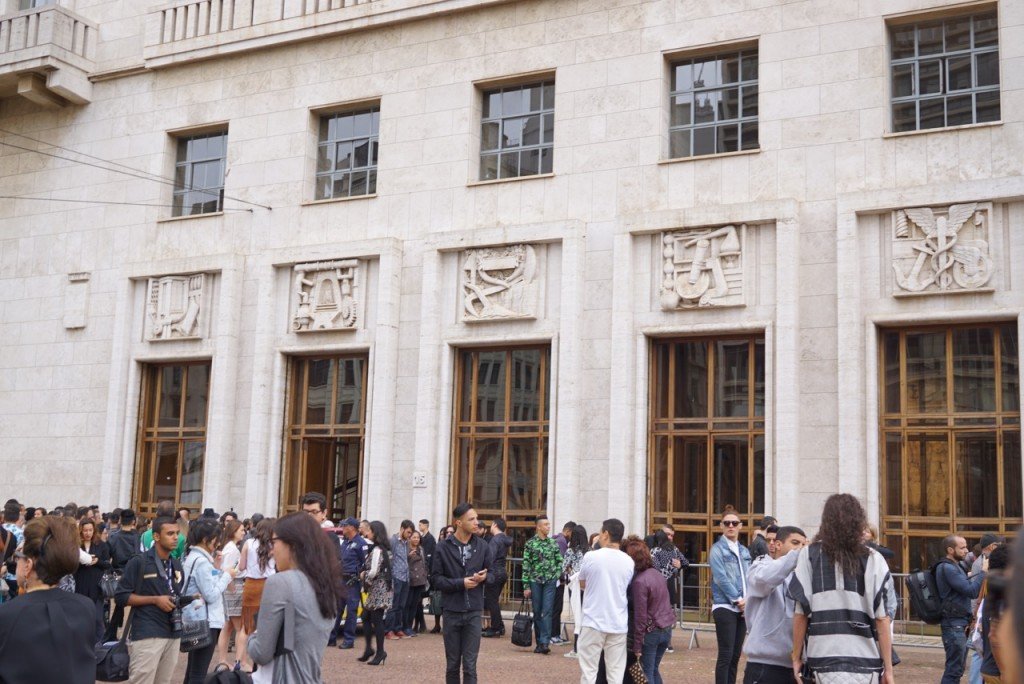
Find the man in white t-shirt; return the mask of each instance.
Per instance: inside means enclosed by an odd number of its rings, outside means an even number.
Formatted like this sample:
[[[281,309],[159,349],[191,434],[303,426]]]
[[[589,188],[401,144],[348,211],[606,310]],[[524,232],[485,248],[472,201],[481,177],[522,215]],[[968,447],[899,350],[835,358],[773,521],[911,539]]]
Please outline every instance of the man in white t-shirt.
[[[596,682],[601,654],[604,652],[607,682],[621,682],[624,676],[627,648],[628,615],[627,592],[634,573],[634,561],[619,549],[624,533],[624,524],[616,518],[603,521],[599,542],[602,548],[584,555],[579,574],[580,586],[583,591],[581,631],[578,643],[578,659],[581,670],[581,684],[592,684]]]

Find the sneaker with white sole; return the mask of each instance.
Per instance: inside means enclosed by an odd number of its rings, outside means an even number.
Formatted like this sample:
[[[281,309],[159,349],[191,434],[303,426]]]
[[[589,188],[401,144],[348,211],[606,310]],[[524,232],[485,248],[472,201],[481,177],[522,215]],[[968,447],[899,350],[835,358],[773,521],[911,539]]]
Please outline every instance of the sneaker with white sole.
[[[569,658],[577,658],[578,656],[577,651],[576,653],[575,649],[564,654],[564,657]]]

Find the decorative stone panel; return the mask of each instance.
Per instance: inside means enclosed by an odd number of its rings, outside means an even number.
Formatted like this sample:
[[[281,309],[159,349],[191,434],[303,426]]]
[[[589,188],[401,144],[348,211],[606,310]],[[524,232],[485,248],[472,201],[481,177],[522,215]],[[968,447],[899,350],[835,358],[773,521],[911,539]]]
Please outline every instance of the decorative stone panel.
[[[294,287],[295,300],[291,325],[293,331],[299,333],[323,331],[356,330],[362,315],[359,309],[358,282],[360,275],[360,262],[356,258],[332,261],[298,264],[294,267],[295,276]]]
[[[206,314],[207,301],[203,298],[209,281],[205,273],[169,276],[149,279],[147,293],[147,321],[144,339],[151,342],[186,339],[198,339],[202,337],[202,324]]]
[[[746,225],[727,225],[722,227],[690,229],[662,233],[662,279],[660,289],[660,300],[663,310],[675,310],[744,306],[743,283],[744,279],[743,258]]]
[[[527,244],[507,245],[467,250],[463,253],[460,277],[461,311],[461,321],[467,323],[500,320],[536,318],[539,305],[539,292],[537,254],[534,246]]]
[[[895,296],[911,296],[985,291],[993,273],[993,261],[991,257],[989,228],[991,208],[988,204],[969,203],[953,205],[947,208],[935,209],[925,207],[901,209],[893,213],[892,266],[895,277],[893,290]]]
[[[64,293],[63,328],[68,329],[78,329],[85,328],[87,320],[90,273],[86,272],[69,273]]]

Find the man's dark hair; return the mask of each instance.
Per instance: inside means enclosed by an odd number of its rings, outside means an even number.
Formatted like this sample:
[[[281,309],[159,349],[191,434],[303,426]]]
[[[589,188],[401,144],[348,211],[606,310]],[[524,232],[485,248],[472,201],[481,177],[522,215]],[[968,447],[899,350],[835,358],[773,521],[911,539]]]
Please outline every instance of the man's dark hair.
[[[535,524],[539,524],[540,522],[545,520],[549,520],[548,516],[544,514],[540,514],[542,515],[538,515],[535,519]]]
[[[108,522],[112,524],[119,524],[121,519],[122,513],[123,512],[121,508],[114,508],[109,515]]]
[[[955,549],[957,546],[957,540],[962,537],[955,533],[946,536],[942,542],[942,547],[943,557],[948,556],[950,548]]]
[[[250,526],[254,527],[266,517],[260,513],[254,513],[250,519]]]
[[[120,523],[123,525],[131,525],[136,523],[136,514],[134,510],[129,508],[121,510],[119,517]]]
[[[430,524],[428,519],[422,518],[424,519],[420,519],[419,522],[420,524],[427,525],[429,528],[429,524]]]
[[[607,532],[612,543],[620,543],[624,535],[624,525],[622,521],[613,518],[603,521],[602,526],[602,532]]]
[[[764,534],[776,534],[776,538],[778,539],[778,530],[780,529],[777,525],[773,524],[764,529]]]
[[[776,529],[776,542],[785,542],[791,535],[798,534],[806,538],[806,534],[801,528],[793,526],[783,526]]]
[[[176,506],[174,501],[170,500],[163,500],[158,503],[154,517],[165,517],[176,518]]]
[[[568,530],[571,532],[576,527],[577,523],[574,523],[576,522],[570,520],[564,524],[562,529],[563,531]]]
[[[400,524],[400,529],[409,529],[411,530],[415,528],[414,524],[411,520],[405,519]]]
[[[17,501],[11,502],[10,501],[5,504],[3,516],[4,518],[4,522],[11,523],[17,522],[20,515],[21,506]]]
[[[504,518],[498,518],[493,519],[492,525],[497,526],[500,531],[504,533],[507,528],[507,524]]]
[[[327,500],[324,494],[317,492],[307,492],[302,496],[301,505],[303,506],[311,504],[315,504],[319,505],[321,511],[326,511],[327,507]]]
[[[453,519],[459,519],[474,507],[468,502],[464,502],[455,506],[452,512]]]
[[[81,520],[83,518],[90,512],[90,508],[86,507],[78,507],[76,514],[77,519]]]
[[[1009,567],[1011,562],[1011,554],[1009,545],[1004,543],[997,546],[989,555],[989,570],[1000,570]]]
[[[777,525],[777,519],[772,516],[764,516],[759,524],[759,528],[763,531],[767,532],[768,528],[773,525]]]
[[[151,527],[154,537],[160,534],[163,526],[168,525],[176,525],[177,523],[176,519],[168,516],[161,516],[154,519]]]

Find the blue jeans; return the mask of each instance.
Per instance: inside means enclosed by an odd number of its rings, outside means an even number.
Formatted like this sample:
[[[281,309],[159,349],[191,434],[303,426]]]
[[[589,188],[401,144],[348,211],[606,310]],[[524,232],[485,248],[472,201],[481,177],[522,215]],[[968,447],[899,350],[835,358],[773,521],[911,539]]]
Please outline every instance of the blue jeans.
[[[983,659],[981,654],[972,650],[971,652],[971,662],[968,674],[968,684],[982,684],[981,668]]]
[[[941,684],[959,684],[964,672],[967,647],[966,624],[950,624],[943,622],[942,627],[942,641],[945,652],[945,670],[941,680]]]
[[[534,617],[534,624],[538,646],[547,646],[550,641],[552,624],[551,619],[555,596],[557,580],[553,579],[542,582],[533,581],[530,585],[532,606]]]
[[[408,589],[408,581],[405,580],[393,579],[393,604],[385,622],[386,631],[393,632],[405,631],[404,621],[405,607]]]
[[[660,663],[669,644],[673,628],[669,628],[657,629],[645,635],[641,659],[641,664],[649,684],[662,684],[663,681],[659,671]]]

